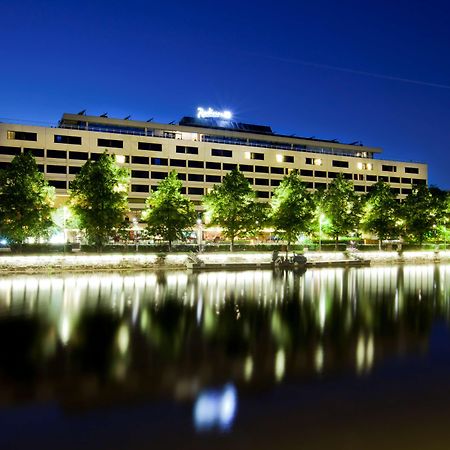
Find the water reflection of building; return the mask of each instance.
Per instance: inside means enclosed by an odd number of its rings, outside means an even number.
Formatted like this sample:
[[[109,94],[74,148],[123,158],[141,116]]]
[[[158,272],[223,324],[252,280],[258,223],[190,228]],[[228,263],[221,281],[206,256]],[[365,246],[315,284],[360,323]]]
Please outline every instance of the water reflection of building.
[[[109,398],[141,398],[167,396],[192,400],[204,387],[224,384],[230,380],[249,389],[269,386],[287,379],[310,379],[345,372],[365,374],[387,357],[402,352],[426,352],[432,323],[438,317],[448,318],[450,266],[406,266],[374,268],[310,270],[300,276],[291,272],[273,273],[269,271],[208,273],[189,275],[183,272],[169,272],[163,277],[146,273],[134,275],[103,274],[75,275],[60,277],[5,277],[0,280],[0,365],[0,403],[13,401],[4,393],[20,391],[21,381],[14,374],[23,369],[36,388],[29,393],[36,398],[43,395],[72,404],[90,404],[94,400],[101,403]]]

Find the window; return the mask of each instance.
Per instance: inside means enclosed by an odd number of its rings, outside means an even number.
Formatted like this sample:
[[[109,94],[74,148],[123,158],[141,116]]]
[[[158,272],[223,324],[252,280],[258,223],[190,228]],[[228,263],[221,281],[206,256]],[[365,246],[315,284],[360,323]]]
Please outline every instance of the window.
[[[220,183],[221,181],[221,177],[216,175],[206,175],[206,182],[216,183]]]
[[[134,178],[147,178],[149,177],[149,173],[148,171],[136,170],[132,170],[131,173],[131,177]]]
[[[250,159],[257,160],[264,160],[264,155],[263,153],[259,153],[251,152],[250,155]]]
[[[277,154],[276,156],[277,162],[283,162],[290,163],[294,163],[294,156],[287,155],[283,155]]]
[[[90,158],[93,162],[94,161],[100,160],[99,159],[102,154],[103,153],[92,153],[90,154]]]
[[[186,167],[186,160],[176,159],[170,159],[170,166],[181,167]]]
[[[376,182],[377,180],[377,176],[375,175],[366,175],[366,180],[368,181],[372,181]]]
[[[327,185],[326,183],[316,182],[315,183],[315,188],[318,189],[326,189]]]
[[[58,150],[47,150],[47,158],[51,158],[66,159],[67,157],[67,153],[66,151]]]
[[[203,182],[204,180],[204,176],[199,174],[188,174],[188,181]]]
[[[177,173],[177,177],[181,180],[186,180],[186,174],[184,173]]]
[[[237,164],[233,163],[223,163],[223,170],[226,170],[231,171],[237,168]]]
[[[262,173],[269,173],[269,167],[265,166],[255,166],[255,172]]]
[[[246,180],[251,184],[255,183],[254,182],[254,179],[253,178],[245,177]]]
[[[338,174],[337,172],[328,172],[328,178],[335,178],[339,175]]]
[[[357,192],[365,192],[365,187],[360,185],[354,185],[354,190]]]
[[[269,184],[269,180],[266,178],[260,179],[262,178],[255,178],[255,180],[254,180],[256,185],[261,185],[268,186]]]
[[[0,154],[5,155],[17,155],[21,153],[21,148],[19,147],[4,146],[0,146]]]
[[[313,189],[314,186],[312,182],[303,182],[304,185],[308,188]]]
[[[81,167],[75,166],[69,166],[69,174],[76,174],[80,173],[81,169]]]
[[[420,173],[419,172],[419,168],[409,167],[405,167],[405,173],[416,174]]]
[[[188,190],[188,194],[193,195],[204,195],[204,189],[202,188],[193,187],[189,187]]]
[[[123,148],[123,141],[119,140],[107,139],[100,139],[99,137],[98,142],[98,146],[101,147],[119,148]]]
[[[69,159],[80,160],[87,160],[88,158],[88,153],[83,152],[71,151],[69,153]]]
[[[151,158],[151,163],[152,165],[156,165],[167,166],[168,164],[168,159],[166,158]]]
[[[422,179],[412,179],[412,184],[417,185],[424,185],[426,184],[426,180]]]
[[[324,171],[317,171],[316,169],[315,174],[316,177],[321,177],[326,178],[326,172]]]
[[[81,145],[82,141],[81,137],[77,136],[58,135],[54,135],[54,143],[68,144],[77,145]]]
[[[46,173],[51,173],[66,174],[66,166],[51,165],[47,165],[46,171],[48,172]]]
[[[349,167],[349,165],[348,161],[333,160],[332,162],[332,166],[334,167],[347,168]]]
[[[149,186],[147,185],[140,185],[132,184],[131,187],[131,192],[139,192],[148,193],[149,191]]]
[[[403,181],[400,181],[404,184],[410,184],[412,183],[411,178],[402,178],[401,180]]]
[[[213,169],[220,170],[221,168],[221,163],[215,162],[206,162],[206,168],[209,169]]]
[[[314,164],[313,159],[314,158],[310,158],[308,156],[305,161],[305,163],[308,165],[310,165]]]
[[[142,142],[138,142],[138,149],[141,150],[158,151],[162,151],[162,144],[156,143]]]
[[[37,141],[37,133],[32,132],[16,131],[7,131],[7,139],[10,140],[14,140],[33,141]]]
[[[352,174],[348,173],[342,173],[343,178],[348,180],[352,180]]]
[[[284,174],[284,169],[280,167],[271,167],[270,169],[271,173],[276,174]]]
[[[151,173],[151,178],[154,179],[165,179],[167,176],[168,175],[167,172],[163,172],[153,171]]]
[[[141,164],[148,165],[149,163],[149,159],[148,157],[140,156],[132,156],[132,163],[135,164]]]
[[[177,153],[190,154],[198,154],[198,149],[197,147],[183,146],[176,146],[176,151]]]
[[[390,182],[393,183],[400,183],[400,178],[398,177],[390,177]]]
[[[32,148],[24,148],[24,152],[30,152],[36,157],[44,157],[44,149]]]
[[[232,157],[232,151],[230,150],[216,149],[212,149],[211,151],[211,155],[213,156],[228,157]]]
[[[279,186],[281,182],[281,180],[276,180],[272,179],[271,182],[271,186]]]
[[[239,166],[239,170],[245,172],[253,172],[254,170],[253,166],[244,164],[240,164]]]
[[[300,171],[300,175],[305,176],[311,177],[313,176],[313,172],[314,171],[310,170],[301,169]]]
[[[406,195],[410,194],[412,190],[408,188],[402,188],[402,194]]]
[[[62,180],[48,180],[48,184],[51,186],[55,187],[57,189],[66,189],[66,181]]]
[[[382,165],[382,171],[391,172],[396,172],[396,167],[392,165]]]
[[[44,173],[44,165],[42,164],[38,164],[37,167],[38,167],[38,171],[42,173]]]
[[[391,188],[391,191],[396,195],[400,194],[400,189],[398,188]]]
[[[197,168],[204,168],[204,164],[203,161],[189,160],[188,163],[188,167]]]
[[[256,194],[258,198],[269,198],[269,192],[265,191],[256,191]]]

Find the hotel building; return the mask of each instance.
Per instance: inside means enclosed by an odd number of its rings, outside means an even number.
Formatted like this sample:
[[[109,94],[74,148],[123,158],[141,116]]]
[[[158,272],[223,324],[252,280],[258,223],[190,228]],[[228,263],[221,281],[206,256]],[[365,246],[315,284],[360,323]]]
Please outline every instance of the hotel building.
[[[275,134],[270,127],[236,122],[228,114],[212,112],[213,117],[204,114],[200,117],[183,117],[178,124],[168,124],[93,116],[82,114],[64,114],[56,127],[47,127],[8,123],[0,123],[0,168],[5,168],[16,154],[29,150],[36,158],[37,164],[51,185],[55,187],[59,205],[67,199],[70,184],[88,158],[95,159],[106,150],[115,156],[118,163],[130,170],[129,204],[132,211],[138,217],[148,195],[171,170],[176,170],[183,181],[183,191],[194,201],[198,208],[205,193],[221,180],[226,173],[237,167],[243,172],[261,199],[267,201],[284,176],[292,170],[297,170],[310,190],[324,188],[341,172],[345,178],[353,181],[355,190],[360,193],[369,192],[373,184],[381,179],[389,183],[399,199],[404,198],[415,184],[427,184],[427,164],[378,159],[382,148],[365,146],[358,142],[347,144],[335,141]]]

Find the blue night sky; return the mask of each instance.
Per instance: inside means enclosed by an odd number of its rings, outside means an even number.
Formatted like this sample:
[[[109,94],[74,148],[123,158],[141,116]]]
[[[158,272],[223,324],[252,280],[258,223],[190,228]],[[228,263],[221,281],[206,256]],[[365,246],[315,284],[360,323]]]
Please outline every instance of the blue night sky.
[[[0,117],[55,124],[63,112],[77,112],[83,109],[93,115],[108,112],[110,117],[124,117],[130,114],[133,119],[167,122],[194,114],[197,106],[231,109],[239,121],[271,125],[276,132],[351,142],[361,140],[364,144],[383,147],[385,159],[428,162],[429,182],[449,190],[450,143],[450,1],[360,1],[225,1],[87,1],[67,2],[57,1],[2,1]]]

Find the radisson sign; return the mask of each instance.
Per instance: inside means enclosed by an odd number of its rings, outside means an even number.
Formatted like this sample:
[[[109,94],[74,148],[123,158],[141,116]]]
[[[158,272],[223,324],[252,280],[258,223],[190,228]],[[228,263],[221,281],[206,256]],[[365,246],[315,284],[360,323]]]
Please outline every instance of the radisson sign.
[[[201,107],[197,107],[197,118],[215,118],[226,119],[228,120],[232,118],[232,113],[229,111],[219,111],[213,110],[210,106],[207,110]]]

